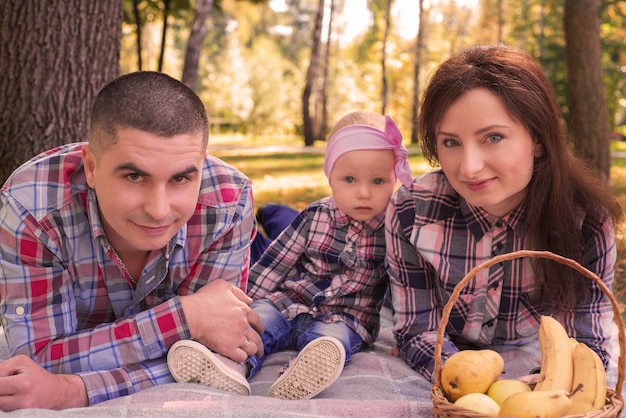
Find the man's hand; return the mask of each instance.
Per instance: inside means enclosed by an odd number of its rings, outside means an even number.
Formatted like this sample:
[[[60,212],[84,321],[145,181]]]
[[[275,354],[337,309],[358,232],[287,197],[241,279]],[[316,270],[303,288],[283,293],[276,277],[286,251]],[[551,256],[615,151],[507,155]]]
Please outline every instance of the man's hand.
[[[28,408],[61,409],[88,406],[88,400],[85,386],[79,375],[63,374],[56,375],[49,372],[24,355],[18,355],[0,363],[0,410],[7,411]]]
[[[239,362],[244,361],[250,355],[263,355],[263,346],[260,336],[264,328],[260,317],[248,306],[253,301],[242,290],[223,280],[216,280],[206,285],[193,294],[180,297],[184,313],[193,339],[201,343],[212,350]]]

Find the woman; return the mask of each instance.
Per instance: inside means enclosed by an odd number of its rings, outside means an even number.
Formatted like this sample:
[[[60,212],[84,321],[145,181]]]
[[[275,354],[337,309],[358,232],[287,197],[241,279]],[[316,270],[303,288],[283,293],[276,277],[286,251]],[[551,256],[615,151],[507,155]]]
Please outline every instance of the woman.
[[[621,220],[622,212],[607,185],[570,152],[558,105],[549,81],[538,64],[529,54],[517,49],[500,45],[473,47],[451,57],[438,68],[425,91],[419,123],[424,155],[433,165],[439,164],[441,169],[416,178],[410,189],[400,188],[392,199],[387,215],[387,256],[394,312],[395,334],[400,354],[412,368],[432,379],[434,347],[442,310],[456,284],[474,267],[500,254],[524,249],[545,250],[576,260],[600,276],[608,286],[612,285],[616,255],[614,228]],[[501,263],[479,273],[463,290],[451,313],[443,344],[443,360],[458,349],[519,345],[535,340],[541,315],[548,314],[558,318],[570,335],[594,349],[608,366],[608,348],[613,316],[609,300],[594,283],[570,268],[548,260],[521,258]]]

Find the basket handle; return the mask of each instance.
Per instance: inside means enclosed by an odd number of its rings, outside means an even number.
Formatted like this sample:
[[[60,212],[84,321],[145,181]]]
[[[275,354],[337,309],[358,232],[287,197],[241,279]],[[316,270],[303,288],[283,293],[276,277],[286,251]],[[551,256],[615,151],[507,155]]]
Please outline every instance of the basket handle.
[[[441,383],[442,360],[441,356],[444,332],[447,325],[452,308],[459,296],[461,291],[470,280],[480,271],[500,262],[525,257],[550,259],[560,263],[571,267],[595,282],[603,292],[609,299],[613,308],[614,318],[619,330],[618,338],[620,351],[618,362],[618,376],[615,391],[618,398],[623,401],[622,393],[621,393],[624,380],[624,372],[626,363],[625,354],[626,338],[624,330],[624,322],[618,305],[612,293],[603,281],[594,273],[590,271],[575,261],[547,251],[521,250],[496,256],[489,260],[471,269],[467,274],[455,287],[449,300],[444,307],[442,312],[441,321],[439,325],[434,353],[434,367],[435,385],[440,387]]]

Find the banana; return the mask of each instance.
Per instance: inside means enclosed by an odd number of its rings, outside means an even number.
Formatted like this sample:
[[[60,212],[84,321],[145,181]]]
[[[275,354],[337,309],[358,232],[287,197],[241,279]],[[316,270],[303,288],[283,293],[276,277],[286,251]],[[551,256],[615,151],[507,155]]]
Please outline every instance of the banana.
[[[506,398],[501,405],[498,416],[502,416],[522,418],[544,418],[563,417],[566,411],[571,407],[572,401],[569,397],[568,392],[561,390],[546,390],[542,391],[532,391],[515,393]]]
[[[588,412],[601,409],[605,405],[606,397],[606,373],[602,361],[596,352],[583,343],[578,343],[573,354],[573,369],[574,369],[571,398],[572,404],[566,415],[585,414]]]
[[[539,340],[542,360],[541,369],[538,380],[533,391],[562,390],[569,393],[572,389],[573,371],[573,345],[563,326],[558,321],[551,317],[545,315],[541,317],[538,336]]]

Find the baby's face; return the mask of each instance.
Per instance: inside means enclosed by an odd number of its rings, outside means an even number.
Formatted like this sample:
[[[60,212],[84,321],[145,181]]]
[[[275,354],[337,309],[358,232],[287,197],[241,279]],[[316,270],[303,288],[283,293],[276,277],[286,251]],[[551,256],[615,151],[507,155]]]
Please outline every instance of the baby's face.
[[[329,180],[334,201],[338,208],[352,218],[361,221],[368,221],[384,212],[396,185],[395,168],[395,157],[392,150],[354,150],[341,155],[336,161]]]

